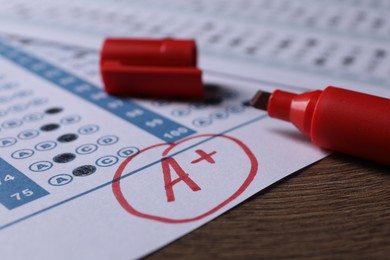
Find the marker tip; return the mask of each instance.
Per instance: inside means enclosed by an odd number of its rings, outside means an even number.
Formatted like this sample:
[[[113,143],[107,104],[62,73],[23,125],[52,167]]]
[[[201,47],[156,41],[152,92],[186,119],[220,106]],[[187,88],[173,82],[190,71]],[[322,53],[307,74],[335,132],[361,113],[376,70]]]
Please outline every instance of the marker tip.
[[[270,99],[271,93],[266,92],[259,90],[255,95],[250,101],[249,103],[250,105],[251,106],[258,109],[265,110],[266,112],[267,108],[269,99]]]

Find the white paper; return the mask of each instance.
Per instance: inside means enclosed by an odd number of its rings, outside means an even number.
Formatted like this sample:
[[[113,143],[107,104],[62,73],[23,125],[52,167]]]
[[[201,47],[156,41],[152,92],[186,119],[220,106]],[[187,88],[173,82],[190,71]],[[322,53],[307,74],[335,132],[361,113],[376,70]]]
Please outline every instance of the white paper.
[[[98,52],[80,47],[72,47],[28,39],[3,37],[0,46],[0,143],[2,178],[0,186],[0,247],[3,259],[131,259],[143,256],[200,226],[283,177],[324,157],[327,153],[315,147],[290,124],[268,118],[264,112],[241,106],[258,89],[271,90],[277,88],[300,92],[333,84],[389,97],[389,48],[383,39],[386,35],[368,30],[364,22],[352,34],[343,19],[338,26],[326,28],[327,21],[338,14],[336,1],[333,5],[301,0],[287,5],[285,1],[277,1],[267,7],[266,1],[258,1],[253,8],[237,8],[242,1],[232,1],[222,12],[219,2],[203,1],[201,7],[194,8],[191,1],[136,1],[132,2],[80,1],[33,1],[1,2],[0,30],[97,49],[106,35],[161,37],[171,33],[179,37],[197,37],[205,83],[214,85],[224,98],[220,104],[185,103],[135,99],[125,100],[107,96],[102,92],[98,69]],[[73,175],[74,169],[84,164],[97,169],[92,175],[78,177]],[[54,157],[63,153],[72,153],[76,158],[66,163],[56,163]],[[322,10],[326,10],[313,27],[309,27],[305,19]],[[77,140],[61,143],[57,138],[68,133],[77,135]],[[41,127],[57,123],[58,129],[47,131]],[[292,15],[301,6],[305,14],[298,17]],[[372,7],[365,12],[381,14],[380,9]],[[62,108],[59,113],[46,113],[49,108]],[[249,54],[245,52],[255,45],[259,50]],[[352,6],[348,18],[352,20],[356,11]],[[182,179],[176,184],[172,183],[179,175]],[[351,2],[345,1],[340,6],[348,6]],[[165,144],[175,140],[175,145]],[[123,158],[138,153],[130,159]]]
[[[84,52],[82,59],[79,50],[57,48],[53,45],[31,42],[27,44],[3,40],[0,50],[3,57],[0,61],[2,70],[1,86],[3,99],[1,129],[2,186],[1,229],[0,235],[2,254],[7,259],[21,259],[25,257],[36,259],[109,259],[126,259],[140,257],[203,224],[286,175],[323,157],[325,153],[314,147],[304,138],[291,138],[298,133],[290,124],[270,119],[261,111],[244,107],[240,104],[249,98],[255,90],[249,86],[223,83],[220,90],[225,100],[219,105],[210,105],[199,103],[181,103],[147,100],[122,100],[105,95],[101,89],[91,83],[96,75],[97,56],[95,52]],[[71,173],[82,164],[96,167],[96,172],[88,176],[78,177]],[[77,157],[68,163],[57,163],[54,158],[61,153],[71,153]],[[77,135],[79,139],[66,143],[60,142],[58,138],[68,133]],[[78,75],[89,72],[91,80],[80,83],[81,79],[73,74],[71,70],[78,70]],[[138,117],[142,117],[144,113],[153,113],[148,121],[133,121]],[[118,116],[126,106],[129,117],[128,122]],[[59,128],[51,131],[41,129],[49,124],[58,124]],[[44,113],[51,108],[63,108],[61,112],[54,114]],[[119,188],[112,184],[112,179],[123,177]],[[171,135],[178,144],[172,145],[164,144],[163,138],[168,142]],[[129,162],[122,158],[137,152],[142,151]],[[180,176],[182,180],[168,188],[169,184]],[[50,57],[53,66],[45,63],[44,56]],[[4,168],[5,162],[16,169]],[[171,158],[161,162],[162,157]],[[30,56],[32,51],[37,60]],[[125,149],[129,154],[120,153]],[[14,250],[21,245],[22,250]],[[168,137],[161,134],[164,130]]]
[[[276,0],[251,0],[233,1],[213,0],[190,1],[172,0],[163,1],[151,0],[114,1],[104,0],[59,0],[55,1],[45,0],[28,1],[24,0],[5,1],[0,0],[0,31],[92,48],[99,50],[105,37],[133,37],[162,38],[167,37],[196,38],[200,54],[200,66],[208,76],[223,73],[225,78],[231,75],[237,75],[255,83],[261,81],[272,91],[276,86],[297,91],[308,89],[321,89],[329,85],[338,85],[344,88],[355,89],[385,96],[390,86],[390,49],[388,43],[390,39],[390,20],[388,16],[390,5],[388,1],[352,0],[339,1],[303,0],[296,1]],[[386,89],[378,92],[377,87]]]

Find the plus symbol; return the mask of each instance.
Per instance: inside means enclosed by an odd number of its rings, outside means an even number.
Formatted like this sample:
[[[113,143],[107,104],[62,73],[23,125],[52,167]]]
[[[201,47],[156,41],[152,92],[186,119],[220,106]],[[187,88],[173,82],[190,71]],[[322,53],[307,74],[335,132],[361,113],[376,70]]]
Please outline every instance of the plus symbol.
[[[213,160],[212,155],[216,154],[216,151],[210,152],[212,153],[207,153],[200,149],[199,149],[195,151],[200,157],[199,158],[192,161],[191,164],[194,164],[199,162],[203,160],[205,160],[210,163],[213,164],[215,163],[214,158]]]

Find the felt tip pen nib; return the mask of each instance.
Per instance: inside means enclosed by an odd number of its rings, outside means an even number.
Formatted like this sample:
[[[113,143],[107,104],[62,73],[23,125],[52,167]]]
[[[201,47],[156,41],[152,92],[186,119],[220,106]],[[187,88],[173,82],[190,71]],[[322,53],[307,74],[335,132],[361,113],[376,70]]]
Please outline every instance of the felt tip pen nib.
[[[258,91],[255,95],[250,101],[250,106],[251,106],[258,109],[265,110],[266,112],[271,93],[266,92],[262,91]]]

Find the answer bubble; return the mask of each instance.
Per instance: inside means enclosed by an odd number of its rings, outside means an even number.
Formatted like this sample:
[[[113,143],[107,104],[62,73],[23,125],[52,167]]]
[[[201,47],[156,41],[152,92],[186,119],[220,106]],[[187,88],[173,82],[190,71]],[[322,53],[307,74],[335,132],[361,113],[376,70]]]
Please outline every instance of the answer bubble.
[[[105,146],[115,144],[118,140],[119,138],[117,136],[111,135],[107,135],[109,136],[104,136],[98,139],[97,142],[100,145]]]
[[[64,117],[60,120],[60,122],[61,124],[66,125],[74,124],[80,121],[81,119],[82,118],[78,115],[72,115]]]
[[[82,177],[90,175],[96,172],[96,167],[92,165],[85,165],[78,167],[72,171],[72,174],[75,176]]]
[[[99,126],[97,125],[86,125],[84,126],[83,126],[78,129],[78,133],[80,134],[87,135],[92,134],[98,131],[99,130]]]
[[[29,166],[29,169],[34,172],[42,172],[50,169],[54,165],[51,162],[47,161],[39,161],[34,163]]]
[[[54,107],[52,108],[46,109],[45,112],[47,114],[55,114],[59,113],[63,111],[63,108],[59,107]]]
[[[17,119],[12,119],[10,120],[5,121],[2,123],[2,127],[5,129],[10,129],[15,128],[21,126],[23,122],[21,120]]]
[[[53,131],[59,128],[60,126],[60,125],[55,123],[52,123],[48,124],[41,126],[40,130],[43,131],[47,132],[49,131]]]
[[[7,137],[3,138],[0,138],[0,148],[8,147],[13,145],[18,141],[14,138],[12,137]]]
[[[121,149],[117,152],[118,156],[119,156],[123,158],[127,158],[133,155],[134,155],[139,152],[139,149],[135,147],[125,147]]]
[[[44,141],[42,142],[41,142],[36,145],[35,144],[35,149],[38,151],[46,151],[54,149],[57,145],[57,143],[53,141]]]
[[[17,137],[22,140],[27,140],[32,139],[38,136],[39,135],[39,131],[35,130],[25,130],[21,132],[17,135]]]
[[[32,122],[40,120],[45,116],[41,113],[30,113],[32,114],[28,114],[23,117],[23,120],[27,122]]]
[[[34,153],[34,151],[30,149],[23,149],[16,151],[11,154],[11,157],[15,159],[23,159],[31,157]]]
[[[72,182],[73,178],[71,175],[65,174],[59,174],[52,177],[48,180],[48,183],[53,186],[63,186]]]
[[[108,155],[106,156],[104,156],[96,160],[96,165],[102,167],[108,167],[113,165],[117,163],[118,162],[118,158],[116,156]]]
[[[86,144],[82,145],[77,148],[76,149],[76,153],[83,155],[88,154],[90,154],[94,152],[98,149],[98,146],[94,144]]]
[[[72,161],[76,158],[76,155],[72,153],[64,153],[56,155],[53,159],[54,162],[59,163],[66,163]]]
[[[57,141],[63,143],[71,142],[77,139],[78,137],[78,135],[70,133],[69,134],[65,134],[57,138]]]

